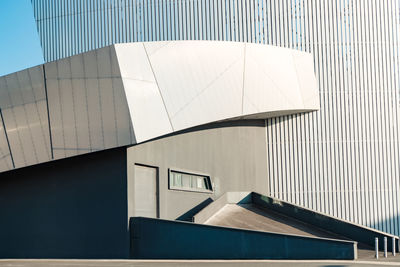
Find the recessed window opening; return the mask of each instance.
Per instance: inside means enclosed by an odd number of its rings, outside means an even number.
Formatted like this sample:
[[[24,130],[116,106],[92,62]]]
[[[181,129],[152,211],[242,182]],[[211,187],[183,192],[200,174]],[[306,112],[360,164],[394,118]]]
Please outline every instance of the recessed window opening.
[[[208,176],[190,173],[173,170],[169,170],[169,189],[188,191],[201,192],[209,193],[213,192],[211,181],[210,177]]]

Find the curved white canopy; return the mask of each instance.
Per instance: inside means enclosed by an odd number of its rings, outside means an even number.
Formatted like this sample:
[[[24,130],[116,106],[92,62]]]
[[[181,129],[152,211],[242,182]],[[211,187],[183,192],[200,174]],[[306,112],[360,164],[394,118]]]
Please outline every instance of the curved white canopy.
[[[303,52],[265,45],[233,42],[195,41],[173,41],[169,42],[157,42],[118,44],[20,71],[0,78],[0,171],[21,167],[84,153],[120,146],[138,143],[195,126],[223,120],[262,118],[318,110],[319,102],[317,83],[314,75],[311,55]]]

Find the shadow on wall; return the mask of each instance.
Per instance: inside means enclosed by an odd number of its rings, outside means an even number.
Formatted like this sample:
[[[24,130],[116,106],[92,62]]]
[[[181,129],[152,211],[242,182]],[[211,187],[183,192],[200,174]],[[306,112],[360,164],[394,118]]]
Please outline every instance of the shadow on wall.
[[[381,220],[376,222],[370,223],[367,226],[378,230],[392,234],[398,236],[400,235],[400,228],[399,230],[400,224],[400,214],[398,214],[396,215],[391,217],[385,220]]]
[[[197,126],[167,134],[166,135],[157,137],[153,139],[147,140],[139,144],[141,144],[146,143],[172,136],[182,134],[193,132],[197,132],[211,129],[215,129],[229,127],[250,127],[248,126],[257,127],[265,127],[265,120],[261,119],[249,119],[247,120],[237,120],[218,122],[211,123],[203,125]]]
[[[177,218],[175,219],[181,221],[186,221],[190,222],[193,220],[193,216],[212,202],[214,201],[210,198],[208,198],[193,208],[188,211]]]
[[[74,157],[10,171],[0,174],[0,258],[127,258],[129,254],[129,235],[127,227],[126,164],[126,148],[118,148]]]

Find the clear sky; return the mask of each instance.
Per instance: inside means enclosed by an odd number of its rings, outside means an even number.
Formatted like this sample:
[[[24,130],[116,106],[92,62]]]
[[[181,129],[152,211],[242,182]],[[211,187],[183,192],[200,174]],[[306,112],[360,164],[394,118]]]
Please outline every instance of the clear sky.
[[[33,13],[33,11],[30,0],[0,0],[0,76],[21,70],[30,67],[38,65],[43,63],[43,56],[35,23]]]

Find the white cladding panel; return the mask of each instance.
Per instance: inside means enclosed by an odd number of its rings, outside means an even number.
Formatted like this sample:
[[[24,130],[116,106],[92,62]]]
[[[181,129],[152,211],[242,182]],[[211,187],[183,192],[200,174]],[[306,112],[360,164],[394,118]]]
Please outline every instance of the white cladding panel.
[[[171,41],[169,42],[156,42],[121,44],[115,45],[116,52],[137,142],[143,142],[162,135],[200,125],[223,120],[239,118],[254,118],[254,114],[261,118],[267,118],[272,116],[317,110],[319,105],[317,96],[308,101],[308,105],[303,104],[303,92],[311,92],[315,97],[318,91],[315,79],[307,84],[303,81],[300,85],[292,55],[305,53],[265,45],[230,42],[192,41]],[[309,76],[313,75],[312,63],[300,63]],[[301,56],[295,60],[299,61],[311,61],[310,57]],[[248,108],[250,102],[255,109]]]
[[[52,142],[55,159],[62,158],[84,153],[126,145],[133,143],[134,138],[131,132],[129,112],[114,48],[107,47],[98,50],[45,64],[50,116],[50,124],[52,128]]]
[[[166,42],[120,44],[95,50],[8,75],[0,77],[1,117],[0,145],[3,158],[3,169],[10,169],[8,157],[11,157],[12,168],[24,167],[38,163],[115,147],[139,143],[177,131],[200,125],[224,120],[254,118],[267,118],[273,116],[318,110],[318,98],[306,105],[303,102],[303,91],[319,92],[315,83],[299,83],[292,55],[300,52],[263,45],[228,42],[194,41],[172,41]],[[249,70],[264,66],[264,62],[269,62],[260,74],[246,70],[247,64]],[[255,110],[244,109],[244,103],[256,103]],[[304,72],[313,75],[312,63]],[[280,95],[280,101],[268,101],[276,95]],[[248,81],[258,80],[257,87]],[[308,57],[299,57],[300,61],[308,61]],[[258,59],[254,59],[259,52]],[[246,60],[252,57],[253,61]]]
[[[175,131],[215,121],[241,116],[242,110],[243,69],[244,61],[244,48],[245,44],[224,42],[208,42],[188,41],[186,42],[170,42],[161,47],[154,48],[152,43],[146,43],[145,46],[148,51],[149,59],[151,63],[173,127]]]
[[[155,79],[152,66],[149,61],[144,45],[140,44],[119,44],[115,45],[118,59],[120,67],[122,80],[124,85],[126,97],[128,104],[135,131],[136,140],[139,141],[150,139],[167,134],[172,132],[172,128],[170,122],[156,79]]]
[[[1,172],[13,169],[14,165],[12,160],[10,150],[8,144],[6,133],[4,129],[3,124],[2,114],[0,113],[0,162],[0,172]]]
[[[0,77],[0,106],[2,117],[2,129],[6,131],[6,140],[10,148],[9,154],[12,160],[13,167],[22,167],[47,161],[51,159],[51,152],[49,138],[49,130],[44,81],[43,66],[39,66],[5,76]],[[2,142],[4,145],[4,137]]]
[[[300,87],[300,90],[302,97],[304,105],[307,106],[319,103],[319,92],[315,90],[311,90],[310,84],[314,84],[317,86],[318,82],[314,73],[309,71],[309,70],[314,68],[314,64],[312,55],[308,53],[302,53],[292,52],[292,58],[293,60],[298,82]],[[319,108],[319,106],[315,106],[315,108]]]

